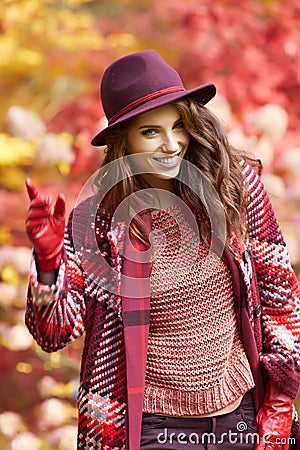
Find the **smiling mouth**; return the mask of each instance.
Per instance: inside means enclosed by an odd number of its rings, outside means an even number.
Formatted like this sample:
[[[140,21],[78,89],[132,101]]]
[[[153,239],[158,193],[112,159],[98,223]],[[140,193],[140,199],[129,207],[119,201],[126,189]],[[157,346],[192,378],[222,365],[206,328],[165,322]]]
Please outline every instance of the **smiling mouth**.
[[[164,164],[171,165],[175,164],[178,160],[179,156],[177,155],[176,155],[172,157],[164,157],[158,158],[160,157],[154,157],[153,159],[159,162]]]
[[[183,154],[184,149],[182,147],[181,150],[177,152],[173,156],[169,156],[165,155],[159,156],[158,155],[151,157],[157,162],[165,167],[173,167],[177,165],[179,161],[181,161]]]

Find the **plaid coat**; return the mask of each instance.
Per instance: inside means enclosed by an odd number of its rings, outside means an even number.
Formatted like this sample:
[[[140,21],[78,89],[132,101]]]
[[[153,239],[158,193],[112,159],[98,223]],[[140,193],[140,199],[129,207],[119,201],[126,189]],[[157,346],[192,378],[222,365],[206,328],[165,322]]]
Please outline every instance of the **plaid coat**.
[[[48,353],[62,348],[85,333],[78,398],[78,449],[126,450],[138,450],[140,446],[141,422],[149,324],[150,318],[149,263],[138,259],[142,254],[130,250],[126,226],[123,222],[113,222],[109,212],[99,208],[99,197],[95,195],[80,203],[72,212],[65,234],[65,253],[56,284],[52,286],[44,286],[37,281],[34,258],[32,262],[26,313],[26,324],[38,344]],[[256,385],[252,391],[256,410],[260,407],[263,400],[265,380],[270,377],[287,394],[294,398],[298,392],[300,367],[299,345],[300,327],[300,316],[298,283],[290,264],[286,246],[267,194],[259,177],[249,165],[242,161],[244,177],[249,187],[247,218],[248,239],[245,243],[232,236],[232,251],[222,255],[232,274],[234,287],[237,321]],[[293,421],[293,434],[299,434],[298,422]],[[145,219],[151,229],[151,219],[145,214]],[[148,250],[136,242],[142,250]]]

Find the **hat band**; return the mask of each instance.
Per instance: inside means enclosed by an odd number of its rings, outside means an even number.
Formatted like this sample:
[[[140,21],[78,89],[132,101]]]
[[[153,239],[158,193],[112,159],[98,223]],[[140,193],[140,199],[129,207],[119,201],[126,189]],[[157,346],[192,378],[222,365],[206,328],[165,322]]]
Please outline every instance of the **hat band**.
[[[137,107],[149,101],[162,96],[168,94],[181,91],[185,91],[185,88],[182,86],[174,86],[172,87],[166,88],[147,95],[131,103],[130,103],[125,107],[119,111],[109,120],[108,125],[112,125],[115,122],[122,116]]]

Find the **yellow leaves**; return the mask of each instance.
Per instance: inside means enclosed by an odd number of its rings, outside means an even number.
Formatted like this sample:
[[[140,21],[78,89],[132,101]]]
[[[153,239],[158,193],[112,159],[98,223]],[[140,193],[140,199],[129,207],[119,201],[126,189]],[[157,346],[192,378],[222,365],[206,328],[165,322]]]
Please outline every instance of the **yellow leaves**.
[[[83,48],[100,48],[103,42],[103,39],[100,32],[96,29],[94,16],[83,11],[75,11],[76,7],[79,7],[81,2],[77,1],[62,2],[62,8],[52,8],[53,1],[45,1],[42,6],[40,1],[33,1],[27,0],[15,5],[11,5],[3,10],[2,13],[5,31],[4,38],[13,39],[16,46],[27,44],[28,47],[33,47],[46,45],[50,43],[56,47],[64,47],[76,50]],[[29,52],[28,56],[32,62],[37,63],[42,56],[42,53],[38,54]],[[43,38],[43,42],[35,41],[31,40],[35,36],[40,39]],[[72,9],[67,9],[71,2],[73,4]],[[24,39],[18,40],[21,34]],[[7,46],[7,42],[4,42],[4,46]],[[27,27],[30,22],[30,28]]]
[[[21,362],[21,361],[16,364],[16,368],[17,372],[21,373],[28,374],[32,372],[32,365],[24,362]]]
[[[2,0],[1,16],[6,24],[13,25],[28,24],[28,20],[37,18],[38,17],[44,17],[48,16],[49,21],[51,22],[51,18],[50,13],[52,13],[52,17],[54,18],[59,10],[65,13],[71,12],[75,13],[79,13],[75,10],[80,8],[84,3],[88,3],[89,0],[61,0],[59,6],[55,0]]]
[[[77,387],[77,381],[73,380],[66,383],[56,381],[56,380],[50,377],[44,377],[40,384],[39,388],[41,392],[44,397],[53,396],[58,398],[62,398],[73,397],[76,391]]]
[[[85,30],[87,31],[93,27],[95,23],[94,17],[89,14],[85,13],[81,11],[80,14],[74,14],[74,12],[69,10],[64,9],[56,12],[56,22],[62,26],[63,26],[65,30],[72,32],[81,30],[81,31]]]
[[[65,35],[62,43],[61,47],[64,47],[69,50],[74,51],[79,48],[84,49],[90,49],[94,50],[101,49],[104,41],[101,35],[97,32],[92,31],[88,33],[86,32],[82,35],[78,34],[70,35]]]
[[[24,181],[27,175],[24,173],[25,165],[24,163],[22,168],[13,165],[7,166],[0,173],[0,182],[1,186],[11,191],[15,190],[18,191],[22,191],[24,188]],[[26,164],[26,168],[32,165],[32,160],[30,163],[29,160]],[[0,227],[0,245],[2,240],[1,231]],[[14,229],[17,224],[17,221],[14,221]],[[6,242],[7,243],[11,242],[9,238]]]
[[[74,15],[74,12],[63,9],[64,10],[56,11],[55,19],[56,27],[57,27],[56,32],[52,34],[52,38],[59,38],[60,46],[61,48],[65,48],[72,51],[77,51],[81,49],[102,49],[104,41],[102,35],[96,28],[95,23],[95,19],[92,15],[81,12]]]
[[[24,180],[24,175],[19,166],[30,165],[34,162],[48,168],[51,166],[56,166],[62,175],[67,175],[70,171],[70,166],[74,160],[75,156],[72,149],[74,137],[68,133],[48,133],[45,124],[36,113],[27,109],[17,106],[12,106],[9,110],[7,116],[7,120],[10,130],[15,136],[8,135],[4,133],[0,134],[0,166],[5,167],[0,176],[0,183],[7,188],[12,189],[20,189],[20,180]]]
[[[97,29],[97,17],[81,6],[89,2],[85,0],[63,0],[59,2],[52,0],[2,0],[0,4],[0,12],[2,33],[0,37],[0,77],[2,82],[0,88],[1,100],[0,111],[0,121],[4,119],[7,110],[13,103],[28,107],[39,112],[46,110],[50,112],[57,107],[56,101],[67,100],[65,95],[57,99],[53,88],[59,79],[67,74],[74,82],[66,87],[66,93],[72,97],[88,89],[89,67],[96,63],[91,63],[90,51],[98,51],[105,47],[105,40],[100,29]]]
[[[30,16],[34,15],[34,14],[38,13],[39,9],[46,4],[51,2],[52,0],[41,1],[39,0],[3,0],[6,5],[4,9],[3,16],[5,20],[12,23],[21,22],[26,22]]]
[[[38,66],[42,64],[43,60],[43,56],[37,52],[29,49],[24,48],[20,48],[17,53],[15,59],[14,58],[15,63],[24,66]]]
[[[20,46],[16,42],[11,36],[0,37],[0,52],[1,56],[0,61],[0,71],[2,78],[3,76],[3,81],[11,82],[18,74],[20,75],[30,72],[35,68],[42,65],[44,59],[42,55],[36,51]]]
[[[71,168],[69,164],[65,162],[62,161],[57,164],[58,169],[61,174],[61,175],[66,176],[70,173]]]
[[[57,398],[75,398],[78,387],[78,378],[74,379],[74,378],[67,382],[59,381],[50,375],[44,375],[37,385],[38,390],[42,398],[56,397]],[[62,361],[59,362],[62,364]]]
[[[11,106],[7,114],[7,120],[10,130],[14,136],[9,135],[5,133],[0,133],[0,168],[6,168],[0,172],[0,184],[11,190],[19,190],[23,188],[25,178],[24,169],[33,165],[42,167],[44,172],[56,167],[61,175],[68,175],[71,169],[71,165],[75,158],[72,148],[74,137],[68,133],[59,133],[57,134],[48,132],[44,123],[36,113],[27,109],[17,106]]]
[[[7,224],[3,226],[0,226],[0,246],[4,245],[5,244],[11,244],[11,240],[12,240],[11,236],[10,229]]]
[[[30,162],[34,156],[37,146],[36,142],[26,142],[18,138],[4,133],[0,133],[0,167],[11,166],[26,164],[30,163]]]
[[[61,361],[61,354],[59,353],[51,353],[49,356],[49,360],[44,363],[44,369],[48,371],[51,371],[60,367]]]
[[[75,380],[71,380],[71,381],[65,384],[63,383],[58,383],[54,386],[53,387],[52,392],[51,394],[56,397],[62,397],[60,398],[67,397],[72,397],[76,391],[77,386],[77,382]]]
[[[131,47],[135,45],[136,43],[136,38],[133,34],[127,33],[123,33],[119,34],[110,34],[106,39],[105,43],[107,47],[116,48],[122,46],[127,47]]]
[[[1,277],[4,282],[14,285],[18,285],[20,283],[20,279],[18,274],[14,267],[12,265],[8,264],[3,267],[1,273]]]
[[[63,0],[62,3],[66,4],[68,7],[73,8],[77,8],[86,3],[90,3],[92,0]]]
[[[66,132],[62,132],[57,135],[59,139],[62,139],[60,140],[66,143],[64,144],[72,145],[74,139],[72,135],[71,134]]]
[[[3,66],[8,66],[14,53],[16,49],[17,45],[16,41],[10,36],[6,35],[2,35],[0,38],[0,50],[1,54],[0,65]]]

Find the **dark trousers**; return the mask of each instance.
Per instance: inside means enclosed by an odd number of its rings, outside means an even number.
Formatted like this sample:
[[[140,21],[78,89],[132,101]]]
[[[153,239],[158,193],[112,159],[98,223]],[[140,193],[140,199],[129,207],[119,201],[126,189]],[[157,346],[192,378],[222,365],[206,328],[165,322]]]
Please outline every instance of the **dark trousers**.
[[[255,413],[251,394],[247,393],[243,398],[241,404],[235,411],[223,415],[206,418],[180,418],[143,413],[141,443],[140,450],[146,450],[234,450],[238,449],[249,450],[254,448],[254,444],[257,439],[257,429],[254,425]]]

